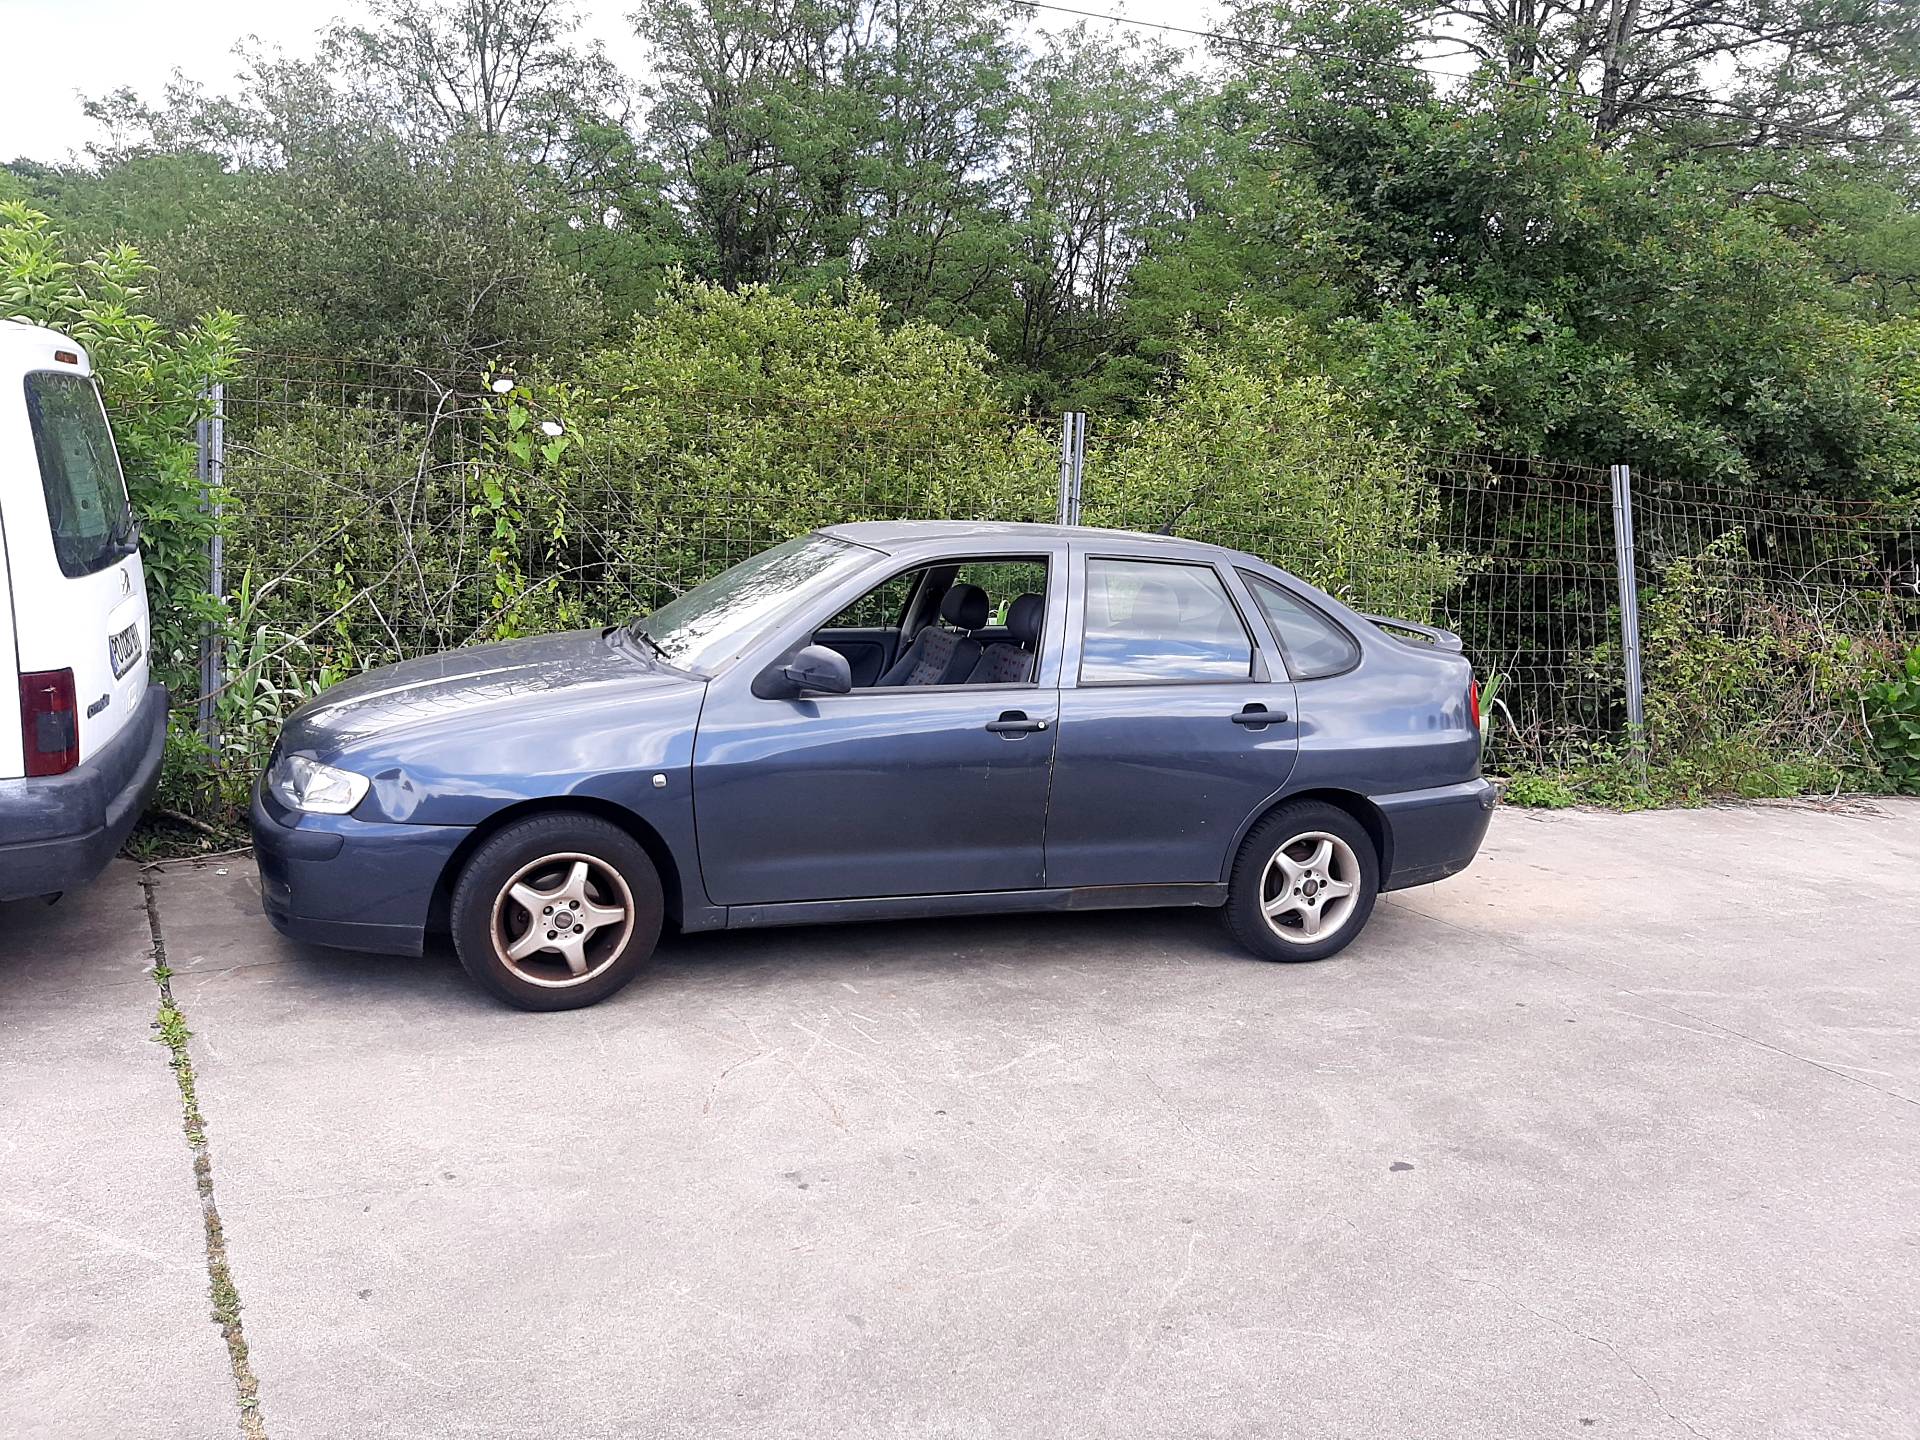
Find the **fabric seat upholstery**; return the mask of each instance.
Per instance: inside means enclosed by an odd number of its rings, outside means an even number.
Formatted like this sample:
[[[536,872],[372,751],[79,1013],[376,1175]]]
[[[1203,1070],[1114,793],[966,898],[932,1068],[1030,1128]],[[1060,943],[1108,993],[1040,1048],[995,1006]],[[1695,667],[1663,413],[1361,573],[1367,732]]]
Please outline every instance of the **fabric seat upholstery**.
[[[976,585],[954,584],[942,599],[939,618],[955,629],[933,623],[923,628],[893,666],[875,682],[877,687],[934,685],[962,683],[976,665],[983,647],[968,634],[986,624],[990,607],[986,592]]]
[[[1019,596],[1008,608],[1007,626],[1013,642],[998,642],[986,646],[968,677],[968,683],[977,684],[987,683],[1000,684],[1025,683],[1033,678],[1037,647],[1044,611],[1044,601],[1042,595],[1030,593]]]

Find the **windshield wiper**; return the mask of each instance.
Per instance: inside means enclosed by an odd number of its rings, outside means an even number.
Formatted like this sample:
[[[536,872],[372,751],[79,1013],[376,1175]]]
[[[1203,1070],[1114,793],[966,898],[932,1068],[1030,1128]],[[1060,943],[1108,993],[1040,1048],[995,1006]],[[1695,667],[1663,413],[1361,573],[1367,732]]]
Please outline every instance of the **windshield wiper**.
[[[642,641],[660,658],[671,663],[671,657],[666,649],[652,636],[640,627],[640,622],[637,618],[626,627],[626,632],[630,637]]]

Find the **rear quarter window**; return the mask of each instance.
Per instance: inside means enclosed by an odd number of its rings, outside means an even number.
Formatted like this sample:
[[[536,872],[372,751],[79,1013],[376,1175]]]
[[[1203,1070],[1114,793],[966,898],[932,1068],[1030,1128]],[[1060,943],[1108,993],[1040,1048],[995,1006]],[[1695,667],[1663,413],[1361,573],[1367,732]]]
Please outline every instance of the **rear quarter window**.
[[[1289,670],[1295,680],[1325,678],[1353,668],[1360,658],[1359,644],[1333,621],[1284,588],[1256,574],[1240,571],[1282,647]]]
[[[63,574],[73,578],[103,569],[134,550],[131,514],[125,486],[98,393],[87,377],[61,372],[34,372],[25,376],[25,395],[54,549]]]

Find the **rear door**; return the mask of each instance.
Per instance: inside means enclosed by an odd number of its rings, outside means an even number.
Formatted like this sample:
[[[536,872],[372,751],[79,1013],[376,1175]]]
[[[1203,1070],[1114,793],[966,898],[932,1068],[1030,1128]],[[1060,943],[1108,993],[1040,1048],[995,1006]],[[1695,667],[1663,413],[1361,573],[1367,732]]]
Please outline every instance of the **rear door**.
[[[1266,654],[1237,582],[1213,563],[1137,555],[1077,554],[1046,848],[1046,875],[1050,886],[1218,883],[1240,824],[1285,785],[1299,750],[1293,686],[1277,657]]]
[[[130,504],[100,397],[83,363],[60,363],[51,352],[46,360],[15,375],[0,409],[10,417],[0,426],[0,447],[11,462],[5,468],[5,520],[16,661],[20,674],[71,671],[81,764],[94,757],[130,719],[148,683],[149,613]]]

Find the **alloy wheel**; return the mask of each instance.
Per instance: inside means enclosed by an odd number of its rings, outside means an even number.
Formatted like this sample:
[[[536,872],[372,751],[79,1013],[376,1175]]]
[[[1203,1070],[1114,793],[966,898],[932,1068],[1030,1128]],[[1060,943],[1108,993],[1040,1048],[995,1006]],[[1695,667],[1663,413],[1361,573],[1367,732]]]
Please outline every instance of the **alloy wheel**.
[[[1324,831],[1309,831],[1287,840],[1272,855],[1262,876],[1261,909],[1269,928],[1282,940],[1297,945],[1317,944],[1339,933],[1354,913],[1362,876],[1359,860],[1346,840]]]
[[[497,893],[492,910],[491,937],[497,957],[510,972],[529,983],[554,989],[582,984],[605,970],[621,953],[634,930],[635,904],[627,883],[616,869],[592,854],[564,852],[544,856],[521,867]]]

